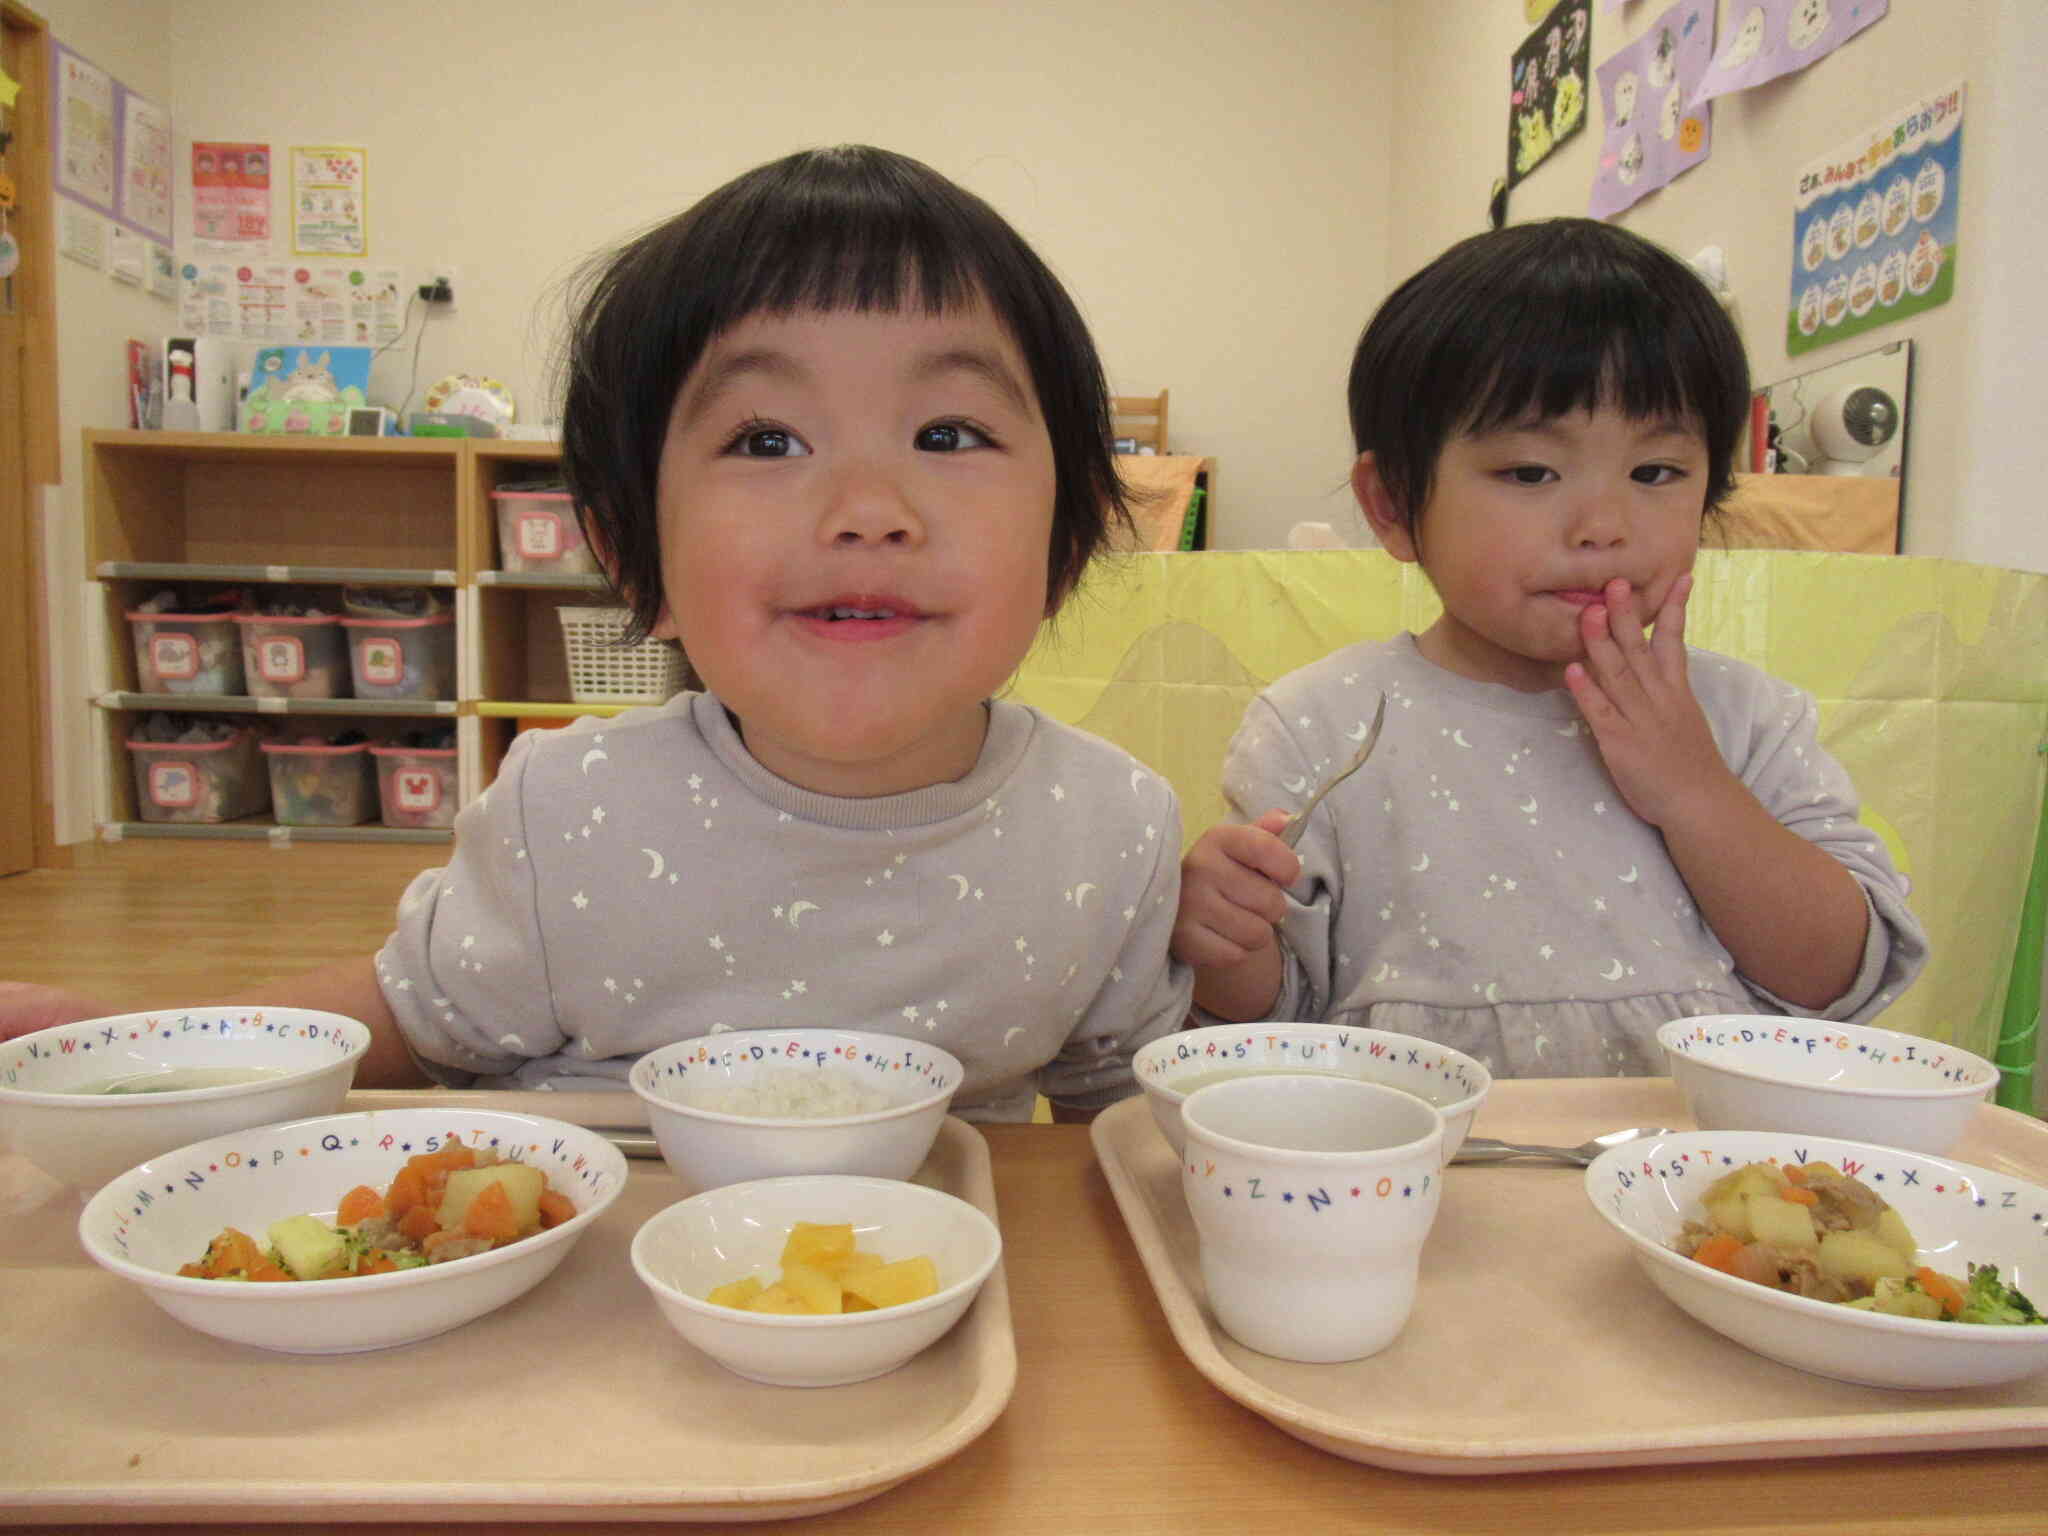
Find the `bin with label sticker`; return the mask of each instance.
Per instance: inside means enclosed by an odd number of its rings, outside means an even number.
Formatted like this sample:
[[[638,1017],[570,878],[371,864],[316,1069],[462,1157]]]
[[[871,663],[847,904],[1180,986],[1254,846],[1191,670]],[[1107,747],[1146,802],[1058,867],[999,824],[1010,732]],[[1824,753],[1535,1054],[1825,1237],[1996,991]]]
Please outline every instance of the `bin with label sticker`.
[[[282,826],[352,826],[370,820],[375,813],[372,766],[365,741],[337,745],[318,741],[294,742],[263,741],[260,748],[268,762],[273,815]]]
[[[455,696],[455,661],[453,615],[442,613],[421,617],[346,617],[339,620],[347,635],[354,697],[373,700],[413,699],[424,700],[452,700]]]
[[[353,683],[340,619],[333,615],[292,616],[288,615],[238,614],[233,617],[240,631],[246,689],[251,696],[305,699],[348,697]]]
[[[443,828],[452,825],[457,807],[457,750],[451,749],[374,745],[369,748],[376,765],[382,821],[386,826],[408,828]]]
[[[232,613],[194,614],[132,610],[125,614],[131,625],[139,690],[145,693],[174,694],[242,695],[245,691],[242,651]]]
[[[126,742],[132,761],[139,818],[146,822],[219,823],[257,814],[269,808],[270,788],[253,731],[242,730],[221,741],[165,742],[130,738]]]
[[[491,493],[496,516],[500,568],[507,573],[585,575],[598,573],[597,561],[584,538],[568,491],[557,488],[505,487]]]

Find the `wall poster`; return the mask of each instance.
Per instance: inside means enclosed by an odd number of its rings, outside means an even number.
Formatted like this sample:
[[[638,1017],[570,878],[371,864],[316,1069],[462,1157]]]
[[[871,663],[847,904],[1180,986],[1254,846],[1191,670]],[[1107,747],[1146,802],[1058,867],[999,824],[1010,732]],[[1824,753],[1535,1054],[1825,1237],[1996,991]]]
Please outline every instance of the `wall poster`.
[[[1796,187],[1787,350],[1794,355],[1847,338],[1948,301],[1955,284],[1964,90],[1960,82],[1904,106],[1832,154],[1802,169]]]
[[[329,146],[295,146],[291,151],[292,242],[295,255],[363,256],[368,253],[366,218],[366,150]]]
[[[1587,74],[1591,0],[1559,0],[1513,55],[1511,65],[1507,187],[1514,188],[1560,145],[1584,127],[1587,101]]]
[[[271,236],[271,152],[268,144],[205,141],[191,145],[193,236],[203,250],[220,251],[240,246],[268,247]]]
[[[1608,219],[1704,160],[1710,153],[1711,105],[1686,106],[1712,57],[1713,0],[1677,0],[1635,41],[1614,52],[1596,71],[1603,104],[1603,141],[1588,209],[1591,217]]]

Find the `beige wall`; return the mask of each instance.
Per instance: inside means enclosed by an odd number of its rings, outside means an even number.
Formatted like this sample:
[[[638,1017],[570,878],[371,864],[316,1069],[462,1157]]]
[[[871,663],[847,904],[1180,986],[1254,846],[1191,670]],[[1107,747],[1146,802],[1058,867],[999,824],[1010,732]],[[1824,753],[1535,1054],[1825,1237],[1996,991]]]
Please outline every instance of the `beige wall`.
[[[1297,520],[1327,521],[1360,538],[1347,491],[1343,380],[1357,330],[1392,281],[1483,221],[1488,188],[1504,158],[1506,57],[1526,30],[1518,0],[1129,0],[1129,4],[770,0],[751,5],[362,0],[344,21],[308,16],[304,43],[225,0],[41,0],[54,35],[172,109],[180,154],[194,137],[358,144],[369,151],[371,261],[418,275],[452,265],[459,299],[419,329],[418,387],[458,368],[505,379],[529,417],[543,416],[561,283],[591,250],[669,213],[743,168],[805,144],[869,140],[924,158],[994,202],[1038,247],[1078,297],[1119,391],[1172,390],[1175,446],[1220,459],[1219,547],[1279,546]],[[2038,59],[2048,52],[2041,0],[1891,0],[1891,15],[1817,70],[1717,106],[1714,159],[1623,218],[1685,254],[1711,241],[1727,248],[1760,379],[1787,370],[1775,318],[1784,300],[1788,174],[1915,91],[1969,78],[1962,287],[1954,303],[1898,327],[1918,345],[1909,540],[1912,550],[2048,569],[2048,525],[2028,504],[2048,475],[2048,433],[2008,426],[2041,390],[2021,375],[2010,336],[2040,337],[2042,302],[1992,279],[2042,249],[2039,206],[2011,207],[2033,167],[2014,125],[2044,114]],[[60,341],[66,482],[45,500],[54,607],[60,837],[89,836],[93,766],[83,700],[96,672],[84,652],[78,429],[123,423],[120,341],[175,328],[173,308],[60,261]],[[1517,190],[1514,217],[1582,211],[1598,123]],[[1655,0],[1595,12],[1595,60],[1662,9]],[[408,391],[411,341],[379,361],[375,393],[393,405]]]
[[[1914,341],[1905,551],[2048,571],[2048,523],[2038,513],[2048,454],[2039,420],[2046,388],[2025,376],[2048,336],[2048,303],[2005,276],[2039,268],[2043,233],[2037,139],[2048,96],[2039,63],[2048,44],[2048,7],[2035,0],[1890,0],[1889,14],[1811,69],[1714,102],[1710,157],[1615,220],[1687,257],[1712,244],[1723,248],[1755,379],[1762,384],[1841,360],[1899,336]],[[1791,253],[1790,193],[1798,171],[1912,99],[1960,79],[1967,83],[1957,296],[1946,305],[1843,343],[1788,358],[1783,338]],[[1530,29],[1520,4],[1500,0],[1439,0],[1395,7],[1395,137],[1388,268],[1398,279],[1454,240],[1482,228],[1489,187],[1505,165],[1505,62]],[[1601,108],[1595,83],[1587,127],[1514,190],[1511,220],[1584,213],[1600,144]],[[1651,28],[1669,0],[1634,0],[1617,12],[1595,3],[1593,63]],[[1720,0],[1724,18],[1747,8],[1736,0]]]

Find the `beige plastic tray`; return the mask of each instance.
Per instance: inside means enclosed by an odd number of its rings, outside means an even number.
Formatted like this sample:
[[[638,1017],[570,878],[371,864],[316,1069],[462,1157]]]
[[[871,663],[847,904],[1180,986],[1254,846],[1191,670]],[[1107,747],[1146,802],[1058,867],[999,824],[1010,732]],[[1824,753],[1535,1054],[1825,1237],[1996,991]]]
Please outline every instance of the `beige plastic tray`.
[[[1179,1164],[1139,1098],[1102,1114],[1091,1129],[1099,1160],[1177,1341],[1195,1367],[1222,1392],[1302,1440],[1352,1460],[1410,1471],[1450,1474],[2048,1444],[2048,1373],[1999,1388],[1906,1392],[1842,1384],[1771,1362],[1697,1323],[1655,1290],[1630,1253],[1590,1208],[1580,1169],[1527,1163],[1453,1166],[1422,1264],[1417,1306],[1403,1334],[1377,1357],[1339,1365],[1301,1365],[1250,1352],[1221,1332],[1205,1300],[1196,1234],[1182,1195]],[[1514,1080],[1495,1084],[1474,1133],[1514,1141],[1567,1145],[1627,1125],[1691,1126],[1669,1079]],[[1987,1105],[1953,1156],[2048,1183],[2048,1126]]]
[[[686,1192],[659,1161],[631,1163],[627,1189],[548,1279],[497,1313],[422,1343],[359,1356],[291,1357],[222,1342],[184,1328],[82,1254],[74,1232],[80,1202],[22,1159],[0,1153],[0,1345],[8,1387],[0,1396],[0,1522],[192,1520],[284,1521],[601,1520],[732,1521],[818,1514],[869,1499],[958,1452],[988,1428],[1009,1401],[1017,1369],[1005,1274],[1000,1264],[960,1324],[906,1367],[865,1383],[809,1390],[761,1386],[726,1372],[669,1329],[629,1265],[628,1245],[639,1224]],[[997,1215],[987,1145],[974,1128],[949,1117],[917,1178]],[[449,1100],[608,1123],[642,1117],[632,1094],[443,1094]],[[425,1099],[426,1095],[352,1094],[350,1109]]]

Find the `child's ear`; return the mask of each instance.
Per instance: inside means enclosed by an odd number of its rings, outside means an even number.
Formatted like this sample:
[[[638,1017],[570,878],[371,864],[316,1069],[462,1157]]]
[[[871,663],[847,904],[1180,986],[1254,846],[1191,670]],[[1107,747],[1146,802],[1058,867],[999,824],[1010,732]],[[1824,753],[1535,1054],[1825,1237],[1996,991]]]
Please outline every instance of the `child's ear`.
[[[1360,510],[1382,546],[1396,559],[1405,563],[1415,563],[1419,557],[1413,533],[1388,491],[1373,454],[1369,451],[1359,454],[1351,473],[1351,485]]]

